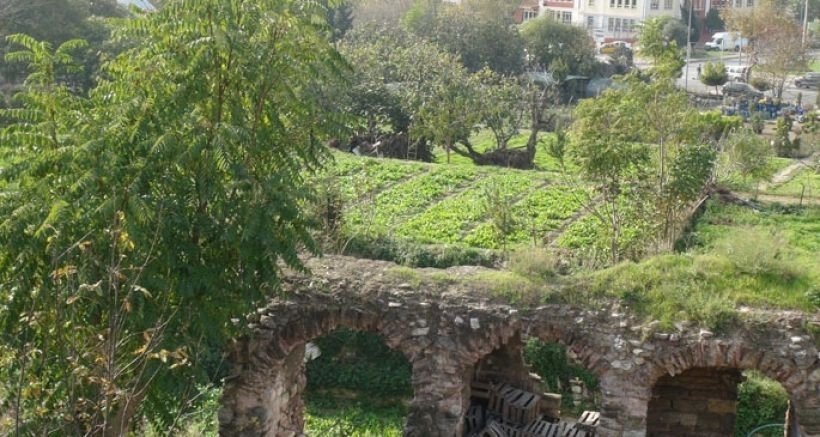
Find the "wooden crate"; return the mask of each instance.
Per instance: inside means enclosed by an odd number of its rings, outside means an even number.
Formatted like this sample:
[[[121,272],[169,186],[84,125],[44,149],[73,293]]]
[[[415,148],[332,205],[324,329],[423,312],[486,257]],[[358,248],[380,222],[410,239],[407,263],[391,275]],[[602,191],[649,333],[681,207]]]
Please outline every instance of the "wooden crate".
[[[499,385],[491,384],[490,388],[489,397],[488,412],[503,416],[504,411],[505,399],[510,393],[516,389],[508,384],[504,383]]]
[[[521,431],[511,426],[500,423],[500,422],[493,421],[488,423],[486,427],[476,436],[481,437],[522,437]]]
[[[485,425],[484,409],[479,405],[472,405],[468,410],[465,417],[466,427],[468,433],[473,433],[478,431],[482,429]]]
[[[567,428],[566,423],[555,423],[540,419],[531,423],[522,430],[522,437],[564,437]]]
[[[482,399],[489,400],[490,394],[490,390],[491,384],[488,382],[473,380],[471,383],[471,397]]]
[[[571,428],[567,432],[565,436],[568,437],[591,437],[596,435],[600,417],[600,413],[592,411],[584,411],[580,417],[577,423],[573,424]]]
[[[540,396],[533,393],[517,389],[506,391],[504,398],[502,409],[502,416],[505,422],[521,426],[525,425],[536,420],[540,413]]]

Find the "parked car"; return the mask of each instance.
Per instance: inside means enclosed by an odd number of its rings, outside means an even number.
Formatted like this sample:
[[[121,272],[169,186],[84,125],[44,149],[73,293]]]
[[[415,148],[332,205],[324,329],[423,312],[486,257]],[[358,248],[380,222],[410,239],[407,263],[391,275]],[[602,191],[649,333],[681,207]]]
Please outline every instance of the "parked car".
[[[724,84],[723,88],[723,93],[724,97],[735,97],[755,101],[759,100],[763,97],[763,93],[755,89],[746,83],[740,82],[732,82]]]
[[[809,89],[813,88],[816,89],[820,88],[820,73],[816,72],[810,72],[802,76],[795,79],[794,83],[797,88],[805,88]]]
[[[738,66],[727,66],[726,68],[728,79],[731,81],[740,81],[745,82],[748,73],[749,67],[744,65]]]
[[[626,41],[612,41],[614,42],[605,43],[601,45],[600,52],[602,54],[612,54],[622,48],[627,49],[631,51],[632,49],[632,44]]]

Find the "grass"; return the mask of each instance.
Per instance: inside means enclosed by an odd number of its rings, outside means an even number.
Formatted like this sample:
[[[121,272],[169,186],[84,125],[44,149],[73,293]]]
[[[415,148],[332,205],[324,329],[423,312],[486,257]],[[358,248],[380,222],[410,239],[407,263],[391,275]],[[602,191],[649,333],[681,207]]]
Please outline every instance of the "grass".
[[[720,183],[735,190],[750,192],[756,191],[762,182],[751,178],[744,181],[741,175],[736,171],[732,171],[725,176],[721,178]],[[794,163],[796,161],[790,158],[772,157],[769,164],[772,175],[776,174]],[[763,192],[768,193],[768,190]]]
[[[766,191],[767,193],[794,197],[798,197],[820,198],[820,167],[816,168],[804,167],[797,172],[790,180],[785,183]]]
[[[560,171],[560,164],[546,152],[543,146],[543,142],[548,140],[555,134],[549,133],[539,133],[539,139],[540,143],[536,150],[535,163],[537,169],[548,171]],[[495,148],[496,142],[491,130],[487,129],[483,129],[471,135],[470,141],[477,152],[484,152]],[[519,134],[513,137],[508,143],[508,148],[512,149],[525,147],[531,131],[527,129],[522,129]],[[471,159],[452,153],[450,155],[450,164],[474,165]],[[436,150],[435,162],[441,164],[447,164],[447,156],[444,150]]]
[[[689,238],[694,247],[686,253],[660,255],[637,262],[624,262],[606,269],[580,273],[566,280],[564,288],[553,296],[566,302],[589,305],[606,298],[619,300],[646,321],[659,320],[661,328],[671,328],[676,321],[687,321],[716,330],[724,330],[734,324],[739,316],[738,308],[744,306],[769,309],[795,309],[810,313],[820,310],[816,297],[820,276],[816,255],[820,250],[820,208],[788,209],[773,206],[759,212],[738,206],[722,205],[713,202],[699,222]]]
[[[317,436],[396,437],[403,435],[403,427],[407,413],[407,408],[401,399],[384,398],[380,399],[358,397],[354,392],[343,395],[336,393],[314,393],[308,395],[305,400],[305,434]]]

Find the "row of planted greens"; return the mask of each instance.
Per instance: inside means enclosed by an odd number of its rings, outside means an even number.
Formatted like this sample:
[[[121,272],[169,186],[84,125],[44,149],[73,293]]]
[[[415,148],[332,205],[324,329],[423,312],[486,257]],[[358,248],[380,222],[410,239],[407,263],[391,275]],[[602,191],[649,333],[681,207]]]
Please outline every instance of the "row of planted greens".
[[[324,174],[314,180],[326,188],[320,191],[337,197],[342,209],[343,222],[347,233],[386,236],[412,240],[424,244],[455,244],[480,248],[497,248],[532,243],[542,244],[557,231],[569,225],[572,220],[582,214],[582,205],[590,198],[588,188],[565,181],[557,172],[527,171],[469,165],[440,165],[385,159],[364,158],[340,153]]]

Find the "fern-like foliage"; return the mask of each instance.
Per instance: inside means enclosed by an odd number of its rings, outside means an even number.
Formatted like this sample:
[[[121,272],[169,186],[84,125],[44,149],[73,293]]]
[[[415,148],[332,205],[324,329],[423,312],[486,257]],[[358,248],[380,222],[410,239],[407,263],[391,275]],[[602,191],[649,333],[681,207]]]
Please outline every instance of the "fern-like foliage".
[[[311,224],[299,208],[312,196],[304,183],[305,174],[320,167],[327,156],[321,143],[339,118],[323,107],[322,86],[335,81],[346,67],[327,40],[323,9],[317,4],[292,0],[179,0],[156,12],[121,21],[115,35],[129,49],[109,62],[88,98],[77,97],[59,83],[59,70],[73,65],[69,54],[83,43],[71,40],[56,49],[21,34],[9,40],[21,48],[6,59],[28,64],[32,70],[16,109],[0,113],[12,123],[0,132],[0,156],[10,158],[0,177],[0,288],[1,358],[12,357],[0,372],[9,410],[14,412],[14,432],[42,434],[124,434],[142,413],[168,427],[174,420],[165,414],[192,390],[192,381],[215,377],[219,371],[219,346],[237,330],[229,320],[243,315],[276,289],[282,265],[301,268],[298,252],[318,250],[309,234]]]

